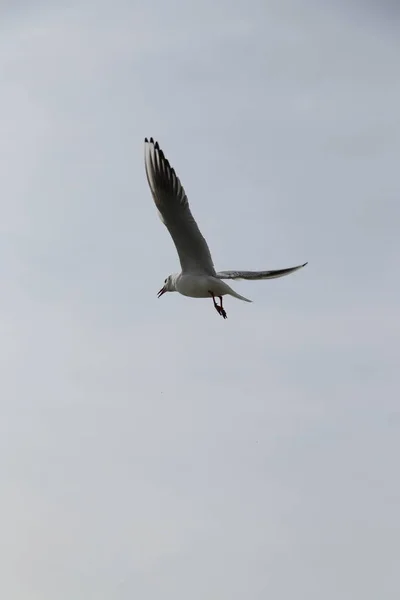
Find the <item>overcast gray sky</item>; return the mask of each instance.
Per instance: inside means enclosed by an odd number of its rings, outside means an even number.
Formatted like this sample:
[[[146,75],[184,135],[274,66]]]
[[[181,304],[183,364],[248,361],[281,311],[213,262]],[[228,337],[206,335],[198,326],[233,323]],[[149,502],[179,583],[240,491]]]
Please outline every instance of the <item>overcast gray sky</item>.
[[[0,25],[0,205],[1,209],[0,380],[0,595],[8,600],[188,600],[355,600],[398,599],[400,595],[400,482],[399,285],[400,18],[394,2],[298,2],[291,0],[110,2],[90,0],[68,2],[2,2]],[[234,288],[255,301],[251,305],[227,298],[228,321],[218,317],[211,302],[169,294],[158,300],[155,295],[167,275],[180,269],[175,249],[153,206],[143,168],[143,137],[155,136],[179,174],[218,269],[276,269],[309,260],[305,270],[275,282],[235,282]]]

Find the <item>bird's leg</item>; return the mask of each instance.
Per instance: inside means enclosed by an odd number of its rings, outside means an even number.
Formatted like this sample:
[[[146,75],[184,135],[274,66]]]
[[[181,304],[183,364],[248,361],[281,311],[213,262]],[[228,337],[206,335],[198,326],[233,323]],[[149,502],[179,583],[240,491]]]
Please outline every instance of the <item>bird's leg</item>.
[[[222,306],[222,297],[220,296],[219,296],[221,304],[221,305],[218,305],[215,299],[215,296],[213,292],[211,291],[209,291],[209,292],[213,299],[214,306],[218,313],[225,319],[227,318],[227,315],[225,311]]]
[[[211,296],[212,297],[215,309],[219,312],[220,307],[219,306],[216,302],[214,294],[212,291],[209,291],[209,293]]]
[[[222,296],[219,296],[220,302],[220,313],[223,317],[225,320],[227,317],[227,316],[226,312],[223,307],[223,300]]]

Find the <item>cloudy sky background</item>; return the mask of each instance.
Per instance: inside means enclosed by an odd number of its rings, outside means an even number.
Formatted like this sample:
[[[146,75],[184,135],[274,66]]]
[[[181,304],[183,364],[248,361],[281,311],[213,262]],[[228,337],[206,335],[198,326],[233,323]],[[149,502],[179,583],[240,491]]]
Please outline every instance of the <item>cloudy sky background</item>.
[[[198,1],[112,2],[85,0],[68,3],[12,0],[0,8],[0,205],[1,211],[0,378],[0,593],[9,600],[202,599],[397,600],[400,593],[400,481],[399,285],[400,13],[394,2]],[[175,249],[152,204],[143,166],[143,137],[155,136],[178,172],[218,268],[274,269],[310,261],[304,271],[278,281],[234,284],[253,304],[226,299],[228,321],[221,320],[209,302],[170,294],[157,301],[156,293],[167,275],[180,269]]]

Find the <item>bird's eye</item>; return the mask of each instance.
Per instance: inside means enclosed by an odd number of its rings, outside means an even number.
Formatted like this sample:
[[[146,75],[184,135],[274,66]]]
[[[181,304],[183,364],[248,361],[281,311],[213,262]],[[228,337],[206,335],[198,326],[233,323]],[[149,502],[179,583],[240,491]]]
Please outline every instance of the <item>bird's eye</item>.
[[[164,283],[166,284],[167,283],[167,279],[165,279]]]

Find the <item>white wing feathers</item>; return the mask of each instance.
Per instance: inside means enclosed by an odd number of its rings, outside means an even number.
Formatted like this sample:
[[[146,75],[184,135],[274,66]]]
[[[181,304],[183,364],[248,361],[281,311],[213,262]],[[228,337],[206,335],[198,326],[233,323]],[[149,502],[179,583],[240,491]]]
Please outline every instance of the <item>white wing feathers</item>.
[[[289,274],[294,272],[302,268],[308,264],[307,262],[303,264],[295,267],[282,269],[278,270],[262,271],[224,271],[216,273],[216,277],[220,279],[233,279],[256,280],[270,279],[282,277]]]
[[[153,198],[161,219],[166,226],[175,244],[181,264],[182,272],[188,272],[215,276],[215,271],[210,251],[206,241],[202,235],[190,210],[188,200],[184,189],[174,170],[170,165],[158,143],[152,139],[145,138],[145,166],[147,178]]]

